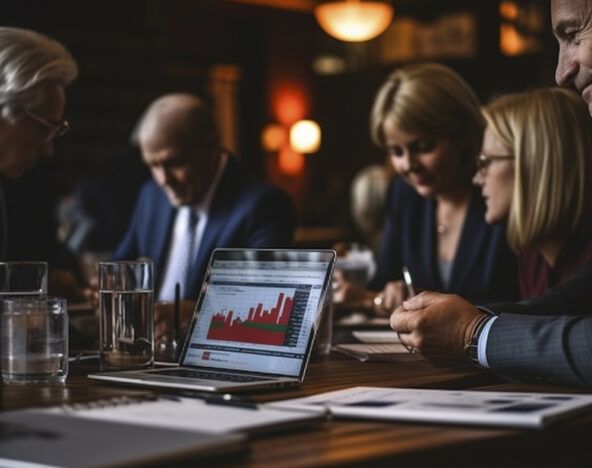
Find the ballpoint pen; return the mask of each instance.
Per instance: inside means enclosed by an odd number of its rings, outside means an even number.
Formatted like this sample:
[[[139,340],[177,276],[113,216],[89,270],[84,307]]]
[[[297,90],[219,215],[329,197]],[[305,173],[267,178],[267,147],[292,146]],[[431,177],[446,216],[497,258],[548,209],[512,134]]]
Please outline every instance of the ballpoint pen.
[[[175,285],[174,306],[174,315],[173,338],[173,343],[172,348],[175,361],[179,359],[180,340],[180,283],[177,282]]]
[[[406,266],[402,266],[402,271],[404,280],[407,288],[408,298],[415,296],[415,290],[410,272]],[[405,348],[411,353],[415,353],[417,351],[413,347],[403,343],[400,339],[399,333],[397,332],[399,339]]]
[[[200,392],[188,390],[180,390],[173,393],[160,394],[161,398],[175,401],[179,401],[180,397],[201,399],[207,404],[239,407],[249,409],[258,409],[258,404],[244,398],[232,395],[227,393],[223,394]]]
[[[402,271],[404,280],[407,288],[408,296],[408,297],[412,297],[415,296],[415,291],[411,275],[407,267],[406,266],[402,266]]]

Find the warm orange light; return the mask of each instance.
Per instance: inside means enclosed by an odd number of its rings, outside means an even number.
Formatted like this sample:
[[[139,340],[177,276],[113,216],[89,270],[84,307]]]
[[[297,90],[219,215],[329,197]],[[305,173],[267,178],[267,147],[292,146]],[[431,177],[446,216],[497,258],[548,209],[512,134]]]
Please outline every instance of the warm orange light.
[[[314,120],[300,120],[290,127],[289,137],[290,145],[293,150],[302,153],[313,153],[319,151],[321,140],[321,131],[319,126]]]
[[[266,126],[264,128],[261,135],[261,144],[264,149],[269,152],[278,152],[282,145],[286,143],[287,139],[287,132],[284,126],[275,123],[273,124],[269,124]]]
[[[330,35],[342,41],[355,42],[367,41],[376,37],[384,32],[391,23],[394,15],[394,9],[390,2],[375,0],[371,1],[359,0],[334,0],[318,4],[314,11],[315,17],[322,29]]]
[[[499,6],[499,9],[501,17],[507,20],[514,21],[518,18],[518,8],[515,2],[511,1],[502,1]]]
[[[524,47],[524,42],[516,30],[514,26],[510,25],[506,25],[502,24],[500,27],[500,47],[503,53],[508,56],[514,56],[519,55],[522,51]]]
[[[293,151],[287,147],[283,147],[279,154],[278,161],[278,166],[281,172],[287,175],[291,175],[293,176],[298,175],[303,172],[304,166],[304,156],[301,154]]]
[[[287,126],[291,125],[296,121],[303,118],[307,113],[307,99],[303,92],[295,87],[286,86],[277,90],[272,98],[274,115],[279,122]]]

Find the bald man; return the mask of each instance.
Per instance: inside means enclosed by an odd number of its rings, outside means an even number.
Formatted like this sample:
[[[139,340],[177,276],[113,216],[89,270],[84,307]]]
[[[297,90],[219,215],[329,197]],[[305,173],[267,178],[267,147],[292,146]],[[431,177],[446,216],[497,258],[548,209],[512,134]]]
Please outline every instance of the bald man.
[[[291,244],[296,218],[292,202],[285,193],[257,178],[233,156],[221,147],[210,110],[199,98],[188,94],[170,94],[159,98],[150,105],[138,123],[137,138],[145,162],[154,177],[142,189],[128,231],[113,256],[114,260],[129,260],[147,256],[154,261],[156,274],[156,296],[158,300],[173,300],[176,283],[181,285],[182,299],[197,299],[210,255],[216,247],[273,248],[287,247]]]

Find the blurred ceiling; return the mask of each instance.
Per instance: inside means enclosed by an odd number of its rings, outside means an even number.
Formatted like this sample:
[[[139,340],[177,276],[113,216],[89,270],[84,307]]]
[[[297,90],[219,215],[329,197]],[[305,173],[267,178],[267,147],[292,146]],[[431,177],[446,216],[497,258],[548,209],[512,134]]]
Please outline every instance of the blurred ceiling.
[[[305,12],[313,12],[314,0],[226,0],[232,3],[248,4],[258,6],[268,7],[280,9],[291,10]]]

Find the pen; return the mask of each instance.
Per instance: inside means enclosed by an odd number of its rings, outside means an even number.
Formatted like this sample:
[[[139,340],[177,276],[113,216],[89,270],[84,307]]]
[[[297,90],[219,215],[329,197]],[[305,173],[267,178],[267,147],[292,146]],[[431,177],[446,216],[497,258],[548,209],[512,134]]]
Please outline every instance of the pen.
[[[97,359],[99,359],[100,355],[98,354],[86,354],[80,353],[75,356],[69,357],[68,360],[71,363],[77,363],[83,361]]]
[[[177,282],[175,285],[174,306],[174,317],[173,342],[177,346],[173,347],[174,357],[176,361],[178,358],[178,353],[180,346],[180,341],[179,343],[180,335],[180,283]]]
[[[160,394],[161,398],[179,402],[181,397],[201,399],[207,404],[225,406],[231,406],[254,410],[258,409],[258,405],[255,403],[247,399],[229,394],[218,394],[202,392],[198,392],[185,390],[175,391],[175,394]]]
[[[402,270],[403,276],[407,289],[408,296],[411,297],[415,296],[415,291],[411,275],[407,267],[402,265]],[[405,344],[401,341],[399,333],[397,331],[397,336],[399,340],[407,350],[411,353],[415,353],[415,349],[409,345]]]
[[[411,297],[415,296],[415,291],[411,275],[407,267],[403,265],[402,269],[403,277],[407,288],[408,296]]]

